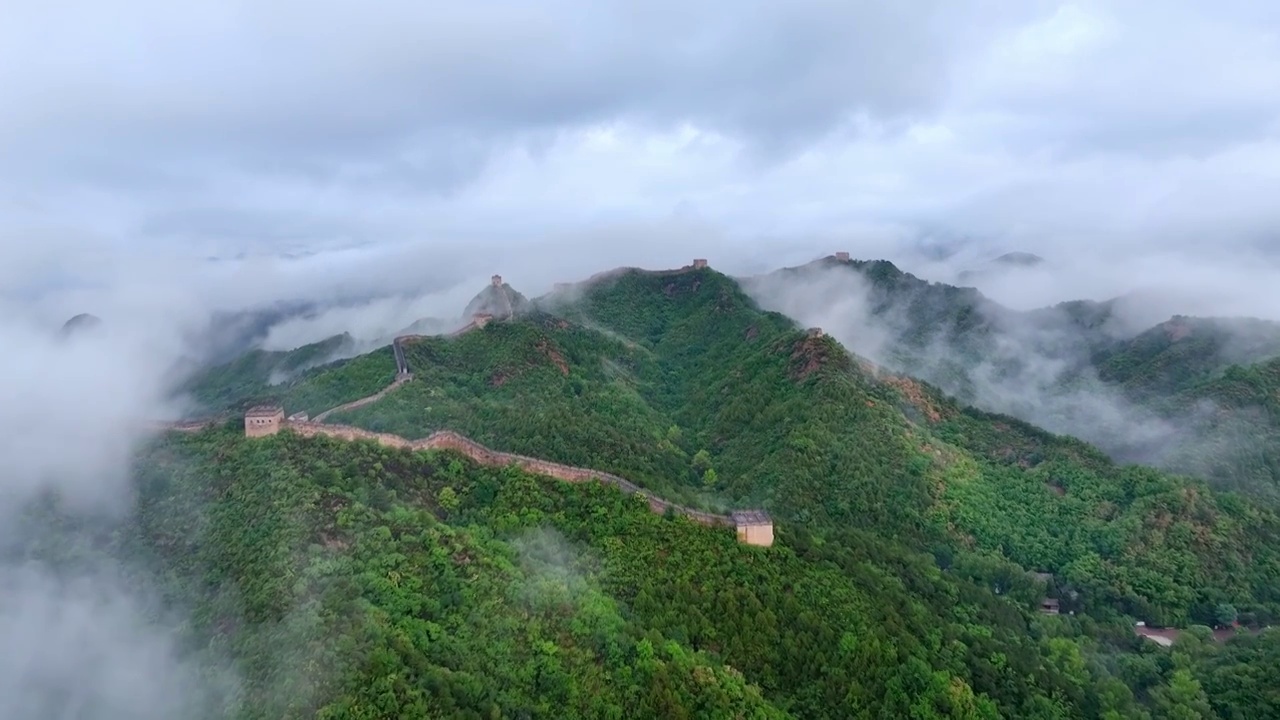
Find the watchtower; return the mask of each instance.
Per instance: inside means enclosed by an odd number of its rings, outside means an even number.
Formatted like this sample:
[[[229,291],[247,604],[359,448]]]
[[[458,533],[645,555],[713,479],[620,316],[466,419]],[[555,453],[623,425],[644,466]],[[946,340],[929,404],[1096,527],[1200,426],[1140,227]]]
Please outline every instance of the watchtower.
[[[477,313],[472,316],[472,320],[477,329],[483,329],[492,319],[494,315],[487,313]]]
[[[773,523],[768,513],[762,510],[744,510],[731,513],[731,517],[736,529],[738,541],[747,544],[768,547],[772,545],[774,540]]]
[[[846,251],[839,251],[835,253],[835,259],[840,262],[848,262],[850,259],[850,254]]]
[[[807,336],[815,338],[820,338],[824,336],[824,331],[819,327],[812,327],[807,330]]]
[[[708,267],[708,263],[707,259],[703,258],[695,258],[693,261],[693,269],[702,269]]]
[[[260,405],[249,409],[245,415],[245,437],[261,437],[277,434],[285,417],[283,408],[278,405]]]
[[[499,275],[496,274],[491,277],[491,283],[493,287],[501,287],[503,284],[503,278]]]

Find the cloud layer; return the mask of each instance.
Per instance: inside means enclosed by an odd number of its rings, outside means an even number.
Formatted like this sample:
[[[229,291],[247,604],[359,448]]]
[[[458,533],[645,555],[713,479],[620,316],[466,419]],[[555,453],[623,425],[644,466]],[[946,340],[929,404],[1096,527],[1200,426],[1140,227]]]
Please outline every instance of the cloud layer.
[[[1110,260],[1175,248],[1199,257],[1213,248],[1264,246],[1275,239],[1280,171],[1280,11],[1255,2],[1133,4],[1117,2],[912,2],[686,3],[667,2],[525,3],[497,0],[467,6],[393,1],[375,11],[335,2],[194,2],[178,8],[145,0],[114,6],[67,0],[18,6],[0,30],[0,218],[0,290],[49,284],[69,264],[86,263],[100,281],[139,280],[120,263],[109,271],[85,259],[305,254],[342,267],[351,253],[380,256],[389,280],[403,286],[501,267],[545,269],[527,282],[549,284],[552,267],[571,276],[611,263],[667,265],[716,251],[726,264],[807,258],[838,243],[861,256],[898,254],[927,237]],[[312,288],[344,284],[321,271]]]

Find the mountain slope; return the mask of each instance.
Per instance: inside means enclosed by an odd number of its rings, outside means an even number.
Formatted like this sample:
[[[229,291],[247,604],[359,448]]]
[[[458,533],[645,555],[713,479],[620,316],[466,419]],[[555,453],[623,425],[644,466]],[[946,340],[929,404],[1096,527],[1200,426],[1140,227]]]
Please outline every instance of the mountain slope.
[[[1093,448],[1016,422],[966,409],[926,385],[860,365],[831,338],[797,331],[785,317],[760,311],[728,277],[707,270],[673,274],[626,273],[589,287],[578,302],[450,340],[430,339],[406,346],[417,379],[379,401],[332,420],[414,437],[447,427],[499,448],[614,472],[663,494],[702,506],[764,504],[793,532],[821,539],[852,525],[893,537],[918,551],[967,547],[1002,554],[1028,568],[1057,572],[1088,591],[1078,606],[1096,614],[1121,610],[1155,622],[1212,621],[1214,606],[1225,601],[1267,617],[1280,606],[1269,580],[1277,576],[1277,543],[1253,544],[1254,537],[1276,537],[1275,514],[1229,496],[1217,497],[1201,484],[1138,468],[1117,466]],[[341,386],[342,367],[314,379]]]
[[[1255,457],[1280,455],[1280,426],[1269,423],[1251,428],[1249,423],[1265,417],[1266,395],[1237,396],[1226,404],[1240,421],[1219,423],[1210,416],[1225,407],[1208,387],[1234,366],[1260,362],[1280,354],[1280,323],[1236,318],[1175,318],[1145,330],[1136,324],[1143,314],[1139,298],[1119,298],[1104,302],[1080,301],[1024,312],[1003,307],[974,290],[924,281],[883,261],[837,261],[831,258],[743,281],[748,291],[763,304],[810,322],[821,322],[857,350],[896,370],[925,379],[965,402],[1095,442],[1117,459],[1141,462],[1202,477],[1219,486],[1269,496],[1280,496],[1280,475],[1263,462],[1236,463],[1240,451]]]
[[[856,529],[804,550],[754,548],[736,543],[730,533],[652,514],[645,505],[603,486],[562,484],[515,471],[479,468],[446,453],[416,453],[289,434],[247,441],[233,424],[191,436],[170,436],[143,454],[139,514],[119,537],[135,556],[153,557],[174,600],[195,609],[186,642],[226,648],[247,676],[240,716],[395,717],[784,717],[958,717],[1071,717],[1096,707],[1139,718],[1139,707],[1127,690],[1103,700],[1099,688],[1119,682],[1107,668],[1116,652],[1135,641],[1121,630],[1107,643],[1085,637],[1073,620],[1031,617],[1024,607],[1038,592],[1032,579],[1003,567],[1006,598],[991,593],[982,566],[962,562],[945,574],[928,559]],[[1158,673],[1143,682],[1158,690],[1163,682]]]
[[[265,440],[245,441],[235,425],[189,437],[173,436],[149,448],[140,461],[142,492],[137,516],[122,536],[133,557],[147,556],[170,577],[169,596],[194,609],[187,642],[225,647],[245,675],[237,717],[548,717],[622,717],[631,711],[654,717],[786,717],[738,673],[628,618],[595,581],[597,559],[574,551],[559,531],[540,529],[537,519],[554,514],[557,501],[575,507],[603,493],[599,488],[568,492],[561,501],[527,475],[459,465],[447,456],[398,452],[362,445],[285,435]],[[618,495],[607,499],[626,522],[665,522]],[[720,547],[745,554],[729,540]]]
[[[785,316],[762,311],[734,281],[707,268],[674,272],[623,271],[588,285],[576,299],[550,297],[526,314],[451,338],[419,338],[402,345],[414,377],[379,400],[332,419],[415,437],[448,427],[496,447],[619,473],[647,487],[706,506],[764,503],[777,518],[778,543],[768,550],[737,544],[729,532],[651,513],[643,502],[595,484],[569,485],[507,469],[481,468],[447,452],[416,453],[292,434],[246,441],[237,424],[160,441],[140,457],[142,510],[120,537],[134,557],[150,557],[176,603],[195,608],[190,645],[227,648],[246,672],[244,717],[516,716],[581,717],[1149,717],[1191,703],[1228,716],[1260,717],[1257,697],[1208,698],[1203,687],[1238,688],[1236,672],[1252,651],[1197,649],[1178,667],[1133,635],[1129,614],[1160,624],[1216,623],[1228,609],[1249,623],[1268,624],[1280,610],[1280,524],[1267,508],[1158,471],[1120,466],[1082,442],[960,405],[927,384],[886,372],[849,354],[831,337],[799,330]],[[376,392],[392,380],[396,363],[389,348],[305,373],[281,392],[289,411]],[[1047,590],[1076,615],[1042,616],[1033,611]],[[1280,639],[1264,632],[1257,654]],[[1050,571],[1047,585],[1027,571]]]

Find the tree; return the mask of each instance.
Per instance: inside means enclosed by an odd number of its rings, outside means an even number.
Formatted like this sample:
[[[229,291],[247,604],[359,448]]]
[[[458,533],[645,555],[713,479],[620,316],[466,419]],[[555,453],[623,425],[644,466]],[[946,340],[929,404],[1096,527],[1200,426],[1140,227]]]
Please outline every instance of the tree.
[[[1216,605],[1214,617],[1220,627],[1229,627],[1234,625],[1238,618],[1238,612],[1234,605],[1225,602]]]
[[[456,511],[460,504],[459,497],[452,487],[446,486],[440,490],[438,497],[438,501],[441,507],[450,511]]]

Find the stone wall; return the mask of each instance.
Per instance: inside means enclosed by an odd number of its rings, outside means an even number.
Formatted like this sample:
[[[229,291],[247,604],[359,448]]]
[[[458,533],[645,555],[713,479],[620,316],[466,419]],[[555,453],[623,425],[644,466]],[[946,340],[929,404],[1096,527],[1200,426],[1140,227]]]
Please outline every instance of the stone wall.
[[[411,374],[398,372],[391,384],[374,394],[324,411],[314,417],[313,422],[321,422],[333,413],[351,410],[373,403],[381,399],[386,395],[413,378]]]
[[[696,510],[666,501],[645,491],[629,481],[615,475],[526,456],[494,450],[453,431],[438,431],[425,438],[412,441],[393,434],[374,432],[351,426],[311,422],[286,422],[284,427],[304,437],[326,436],[348,441],[365,440],[374,442],[386,447],[411,450],[447,450],[456,452],[479,464],[494,467],[514,465],[525,471],[576,484],[595,481],[616,487],[626,494],[638,494],[646,498],[652,512],[663,514],[669,510],[707,526],[734,526],[731,517]]]

